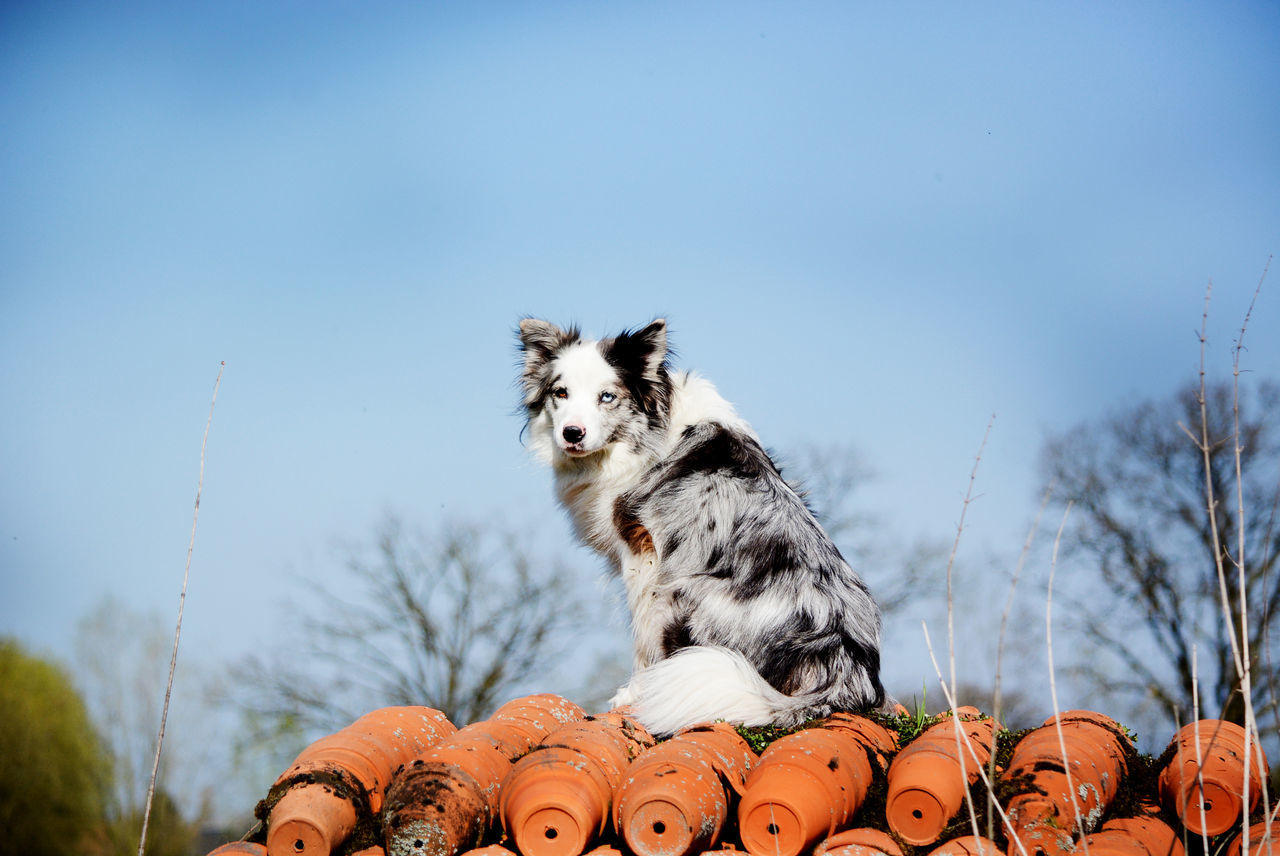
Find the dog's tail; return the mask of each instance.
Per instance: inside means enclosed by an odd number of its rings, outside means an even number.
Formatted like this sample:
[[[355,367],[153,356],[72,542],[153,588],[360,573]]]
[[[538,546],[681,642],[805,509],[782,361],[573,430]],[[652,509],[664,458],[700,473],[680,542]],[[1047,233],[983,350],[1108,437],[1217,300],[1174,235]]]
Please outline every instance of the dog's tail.
[[[617,697],[618,701],[630,700],[636,719],[654,735],[667,735],[694,724],[719,720],[747,726],[775,725],[785,728],[797,726],[812,717],[829,714],[831,706],[822,704],[826,693],[821,691],[792,696],[781,693],[767,682],[744,656],[728,648],[709,646],[696,646],[683,649],[635,674],[630,683]]]

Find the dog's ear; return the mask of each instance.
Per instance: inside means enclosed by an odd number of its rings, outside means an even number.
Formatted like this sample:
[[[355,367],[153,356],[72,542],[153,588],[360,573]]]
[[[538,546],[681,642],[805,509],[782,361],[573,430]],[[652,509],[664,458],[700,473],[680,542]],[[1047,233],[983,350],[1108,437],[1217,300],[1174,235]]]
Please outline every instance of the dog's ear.
[[[533,403],[542,392],[543,370],[558,350],[579,340],[580,334],[576,325],[564,330],[549,322],[531,318],[521,319],[518,332],[523,360],[522,380],[525,390],[527,403]]]
[[[624,332],[609,342],[606,355],[607,359],[633,372],[648,385],[665,383],[668,353],[667,328],[665,319],[656,319],[642,329]]]
[[[555,350],[561,343],[564,333],[558,326],[549,322],[532,318],[524,318],[520,322],[518,335],[527,361],[534,356],[544,358]]]

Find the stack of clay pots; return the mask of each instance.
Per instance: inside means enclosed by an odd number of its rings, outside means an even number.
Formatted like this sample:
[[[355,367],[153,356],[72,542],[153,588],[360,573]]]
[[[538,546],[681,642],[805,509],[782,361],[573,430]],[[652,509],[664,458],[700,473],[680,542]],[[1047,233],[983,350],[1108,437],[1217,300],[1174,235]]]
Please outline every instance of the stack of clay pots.
[[[490,719],[466,726],[405,765],[388,792],[382,820],[385,829],[387,853],[408,856],[453,856],[479,844],[498,816],[500,786],[517,758],[524,756],[551,733],[582,719],[586,714],[579,706],[557,696],[542,695],[513,700],[500,708]]]
[[[384,794],[395,770],[456,730],[440,712],[426,707],[388,707],[371,712],[340,731],[308,746],[279,778],[272,790],[278,793],[268,819],[266,845],[269,856],[327,856],[343,844],[354,829],[361,807],[374,816],[381,811]]]
[[[260,808],[263,825],[248,840],[221,846],[209,856],[739,856],[895,856],[1026,856],[1182,856],[1185,850],[1227,856],[1280,855],[1280,822],[1261,823],[1267,759],[1238,726],[1206,719],[1181,729],[1159,761],[1139,758],[1126,731],[1109,718],[1089,711],[1070,711],[1051,717],[992,760],[1001,726],[971,707],[941,716],[903,748],[885,720],[839,713],[773,740],[758,757],[738,730],[724,723],[703,724],[657,742],[621,709],[593,716],[559,696],[539,695],[513,700],[486,719],[457,730],[438,711],[417,707],[383,708],[308,746],[278,779]],[[991,805],[980,777],[994,771],[1001,805]],[[1244,817],[1254,824],[1242,835]]]
[[[643,749],[654,744],[654,739],[631,719],[616,711],[571,724],[552,733],[541,746],[521,759],[511,771],[501,789],[501,818],[503,827],[524,856],[579,856],[606,830],[610,821],[614,795],[629,764]]]
[[[891,830],[906,842],[920,846],[937,842],[945,828],[961,809],[969,789],[990,760],[999,724],[974,708],[962,707],[925,731],[897,755],[889,770],[889,789],[886,808],[887,821]]]
[[[644,751],[630,766],[618,794],[615,809],[615,827],[635,856],[693,856],[715,847],[730,816],[731,799],[744,793],[748,772],[759,759],[735,729],[726,723],[715,723],[678,732],[670,739]]]
[[[1051,717],[1017,744],[1004,779],[1022,790],[1009,800],[1007,809],[1011,827],[1010,839],[1016,839],[1029,852],[1041,852],[1047,855],[1075,852],[1075,836],[1093,831],[1116,793],[1128,769],[1128,758],[1133,752],[1132,742],[1121,727],[1107,716],[1087,711],[1069,711]]]
[[[1246,751],[1246,733],[1242,727],[1234,723],[1218,720],[1201,720],[1182,727],[1169,746],[1173,756],[1159,776],[1160,797],[1179,817],[1188,830],[1197,835],[1217,836],[1236,825],[1243,810],[1251,813],[1260,800],[1267,761],[1259,746],[1251,742],[1251,751]]]
[[[872,781],[896,746],[896,736],[870,720],[843,714],[823,722],[821,727],[805,729],[776,740],[765,751],[749,777],[738,811],[739,829],[743,844],[750,852],[794,856],[812,848],[815,843],[848,825],[864,800]]]

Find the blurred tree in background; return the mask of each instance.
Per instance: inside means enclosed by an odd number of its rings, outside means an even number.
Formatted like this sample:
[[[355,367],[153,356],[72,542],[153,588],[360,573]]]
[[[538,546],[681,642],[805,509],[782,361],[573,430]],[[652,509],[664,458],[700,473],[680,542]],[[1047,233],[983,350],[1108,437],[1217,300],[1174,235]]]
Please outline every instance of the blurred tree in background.
[[[13,639],[0,639],[0,854],[32,856],[86,852],[100,834],[106,786],[110,770],[108,758],[91,723],[86,707],[62,668],[25,652]]]
[[[159,613],[140,613],[115,597],[105,597],[76,624],[76,678],[104,749],[111,760],[110,773],[103,795],[103,826],[93,851],[104,856],[130,856],[137,853],[153,764],[174,630]],[[202,666],[189,655],[180,659],[147,837],[147,853],[153,856],[179,856],[192,851],[199,827],[210,820],[210,793],[229,764],[209,762],[221,754],[214,712],[198,688],[202,681]]]
[[[1119,659],[1121,669],[1090,656],[1076,670],[1102,692],[1126,695],[1131,703],[1153,700],[1169,723],[1187,723],[1196,702],[1202,715],[1243,722],[1244,710],[1235,652],[1247,649],[1260,730],[1276,732],[1276,683],[1280,667],[1270,625],[1280,603],[1280,516],[1280,385],[1265,381],[1251,385],[1236,411],[1232,383],[1211,384],[1205,391],[1203,427],[1199,383],[1163,399],[1134,404],[1106,418],[1051,438],[1043,452],[1044,474],[1059,504],[1073,503],[1061,544],[1063,559],[1094,575],[1085,586],[1074,620],[1086,640]],[[1214,504],[1210,514],[1206,485],[1212,485]],[[1232,618],[1224,618],[1224,599]],[[1218,561],[1226,577],[1220,583]]]
[[[794,482],[819,521],[850,564],[867,583],[884,616],[891,617],[911,602],[916,605],[938,593],[944,580],[949,545],[941,542],[920,540],[904,545],[901,537],[886,529],[884,521],[863,507],[861,490],[874,482],[874,475],[858,453],[846,444],[804,446],[795,457],[785,475],[797,474]]]
[[[395,518],[385,521],[373,548],[348,548],[341,591],[316,590],[314,603],[298,608],[302,623],[297,636],[276,652],[277,659],[255,656],[236,667],[231,696],[246,714],[246,745],[296,747],[303,736],[333,732],[374,708],[392,705],[426,705],[440,710],[459,726],[485,717],[520,689],[548,691],[538,685],[570,649],[587,641],[586,630],[602,623],[588,618],[608,611],[605,601],[564,562],[536,560],[526,542],[497,523],[449,522],[426,532],[409,532]]]

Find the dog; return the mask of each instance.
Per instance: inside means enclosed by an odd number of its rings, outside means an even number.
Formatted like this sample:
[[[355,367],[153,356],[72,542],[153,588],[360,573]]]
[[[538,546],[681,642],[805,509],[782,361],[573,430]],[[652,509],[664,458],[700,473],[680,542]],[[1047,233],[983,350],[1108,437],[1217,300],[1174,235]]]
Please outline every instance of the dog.
[[[613,698],[614,705],[631,705],[637,719],[654,734],[665,735],[700,722],[723,720],[747,726],[793,727],[836,710],[886,709],[890,703],[880,679],[880,613],[867,587],[838,551],[798,492],[784,478],[750,426],[708,381],[695,373],[671,370],[665,320],[600,340],[584,339],[576,326],[563,329],[546,321],[525,317],[518,327],[527,446],[553,469],[556,498],[567,511],[578,539],[605,557],[624,583],[634,639],[634,674]]]

